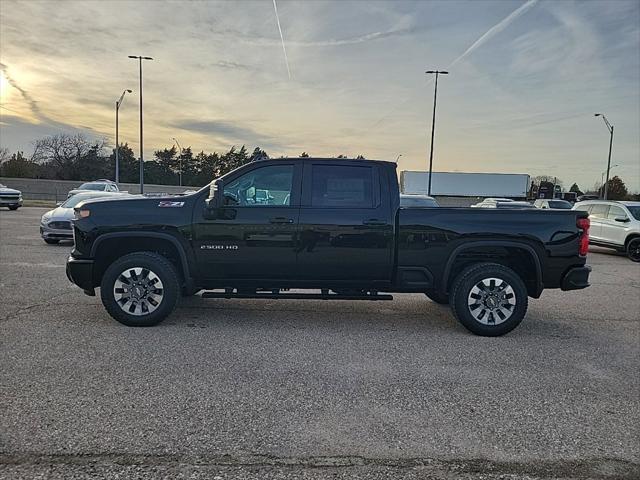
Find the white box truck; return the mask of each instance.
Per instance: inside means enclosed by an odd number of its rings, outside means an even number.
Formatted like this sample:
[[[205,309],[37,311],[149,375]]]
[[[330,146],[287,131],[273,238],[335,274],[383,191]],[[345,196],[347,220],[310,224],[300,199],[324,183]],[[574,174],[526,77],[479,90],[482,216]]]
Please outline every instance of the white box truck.
[[[432,196],[486,197],[501,197],[519,199],[526,199],[530,186],[530,178],[528,174],[471,173],[457,172],[433,172],[431,191]],[[428,194],[429,173],[422,171],[401,171],[400,176],[401,193],[412,194]]]

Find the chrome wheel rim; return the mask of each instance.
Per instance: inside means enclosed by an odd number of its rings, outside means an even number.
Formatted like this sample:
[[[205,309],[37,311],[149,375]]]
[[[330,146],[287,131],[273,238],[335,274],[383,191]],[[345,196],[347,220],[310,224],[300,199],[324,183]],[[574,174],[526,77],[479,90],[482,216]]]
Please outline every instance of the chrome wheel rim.
[[[640,260],[640,239],[634,239],[629,242],[628,249],[628,251],[629,257],[633,260],[637,261]]]
[[[115,300],[118,305],[125,313],[136,316],[148,315],[157,309],[161,303],[164,297],[164,290],[162,282],[158,276],[152,271],[146,268],[140,267],[128,268],[119,274],[114,284],[113,291]]]
[[[468,297],[468,307],[469,311],[476,321],[485,325],[498,325],[508,320],[512,315],[515,309],[516,303],[516,299],[514,290],[505,280],[498,278],[490,277],[479,281],[471,290]]]

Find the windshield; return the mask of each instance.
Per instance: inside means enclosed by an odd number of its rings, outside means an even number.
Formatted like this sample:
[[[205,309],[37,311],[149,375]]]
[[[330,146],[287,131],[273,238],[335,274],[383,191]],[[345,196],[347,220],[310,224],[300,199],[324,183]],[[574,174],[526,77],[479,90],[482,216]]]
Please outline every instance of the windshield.
[[[84,190],[88,190],[103,191],[105,190],[105,186],[104,184],[92,183],[84,183],[77,189]]]
[[[549,206],[550,208],[559,209],[571,209],[572,207],[571,203],[567,201],[561,200],[556,200],[552,201],[549,201]]]
[[[635,219],[638,220],[640,220],[640,206],[627,206],[627,208]]]
[[[101,194],[103,195],[95,194],[76,194],[70,198],[61,205],[61,208],[73,208],[83,201],[94,198],[103,197],[107,195]]]

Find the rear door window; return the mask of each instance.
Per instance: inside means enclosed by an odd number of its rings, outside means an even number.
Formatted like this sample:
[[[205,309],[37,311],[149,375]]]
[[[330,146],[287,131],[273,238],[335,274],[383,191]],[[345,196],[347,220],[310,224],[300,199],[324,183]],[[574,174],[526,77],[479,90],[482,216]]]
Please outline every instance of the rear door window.
[[[603,204],[595,204],[597,205],[593,205],[593,207],[590,212],[590,216],[594,218],[607,218],[608,213],[609,209],[609,205]]]
[[[617,206],[612,205],[609,210],[607,218],[610,220],[614,220],[621,217],[626,218],[627,216],[623,209]]]
[[[376,206],[378,193],[374,187],[374,168],[366,166],[312,165],[312,190],[311,207],[373,208]]]

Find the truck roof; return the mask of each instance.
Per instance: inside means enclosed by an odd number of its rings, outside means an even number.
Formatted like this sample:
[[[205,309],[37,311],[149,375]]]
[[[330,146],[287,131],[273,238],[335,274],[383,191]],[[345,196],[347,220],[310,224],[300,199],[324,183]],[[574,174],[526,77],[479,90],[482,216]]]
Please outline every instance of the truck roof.
[[[370,159],[347,158],[325,157],[293,157],[271,158],[265,158],[256,159],[255,161],[278,161],[282,160],[289,161],[317,161],[346,162],[371,162],[382,163],[390,165],[396,169],[397,165],[395,162],[386,160]]]

